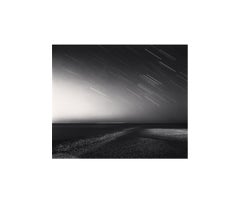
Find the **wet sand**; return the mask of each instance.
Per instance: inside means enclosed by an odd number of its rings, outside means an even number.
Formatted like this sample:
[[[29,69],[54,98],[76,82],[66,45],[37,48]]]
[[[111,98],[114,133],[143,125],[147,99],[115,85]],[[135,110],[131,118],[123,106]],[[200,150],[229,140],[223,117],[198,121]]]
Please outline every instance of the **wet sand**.
[[[86,134],[79,134],[79,138],[70,139],[57,141],[53,142],[53,152],[52,157],[55,158],[187,158],[188,149],[187,140],[187,129],[165,128],[148,128],[135,126],[121,129],[114,127],[111,132],[109,128],[106,129],[102,127],[99,135],[96,135],[97,131],[94,128],[94,134],[90,137],[86,137]],[[103,129],[108,130],[105,135]]]

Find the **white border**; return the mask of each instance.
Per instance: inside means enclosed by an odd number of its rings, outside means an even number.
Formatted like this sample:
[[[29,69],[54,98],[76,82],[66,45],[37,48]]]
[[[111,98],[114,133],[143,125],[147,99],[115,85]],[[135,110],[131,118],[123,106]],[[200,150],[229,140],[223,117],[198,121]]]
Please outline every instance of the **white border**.
[[[239,59],[239,7],[236,1],[164,1],[96,1],[38,1],[28,1],[5,1],[1,7],[1,104],[1,181],[0,199],[110,199],[178,199],[239,199],[238,185],[239,179],[239,127]],[[189,160],[182,160],[51,160],[51,44],[95,44],[189,44]]]

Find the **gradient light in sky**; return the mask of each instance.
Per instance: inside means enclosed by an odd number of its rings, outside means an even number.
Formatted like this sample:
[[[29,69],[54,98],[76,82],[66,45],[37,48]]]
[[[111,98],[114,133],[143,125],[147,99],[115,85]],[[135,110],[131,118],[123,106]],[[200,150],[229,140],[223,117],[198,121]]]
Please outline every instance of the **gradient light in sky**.
[[[53,45],[53,122],[57,123],[106,122],[149,123],[187,123],[187,45]]]

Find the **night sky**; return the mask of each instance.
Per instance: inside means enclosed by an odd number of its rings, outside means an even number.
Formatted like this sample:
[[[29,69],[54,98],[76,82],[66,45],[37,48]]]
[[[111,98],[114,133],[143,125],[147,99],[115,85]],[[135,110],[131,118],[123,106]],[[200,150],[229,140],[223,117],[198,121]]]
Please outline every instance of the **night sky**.
[[[187,123],[187,45],[53,45],[53,122],[56,123],[157,123]]]

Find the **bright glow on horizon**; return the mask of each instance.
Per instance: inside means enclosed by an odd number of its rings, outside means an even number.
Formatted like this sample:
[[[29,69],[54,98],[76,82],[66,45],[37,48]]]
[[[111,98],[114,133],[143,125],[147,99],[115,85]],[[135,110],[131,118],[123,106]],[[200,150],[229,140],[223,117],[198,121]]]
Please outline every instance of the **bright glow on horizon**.
[[[93,87],[86,86],[79,84],[77,84],[78,80],[72,78],[67,80],[61,79],[61,77],[56,77],[53,82],[53,122],[62,122],[70,120],[77,120],[81,121],[94,119],[98,120],[107,119],[113,119],[117,116],[124,114],[124,108],[119,106],[116,101],[112,101],[104,96],[105,95],[92,91]]]

